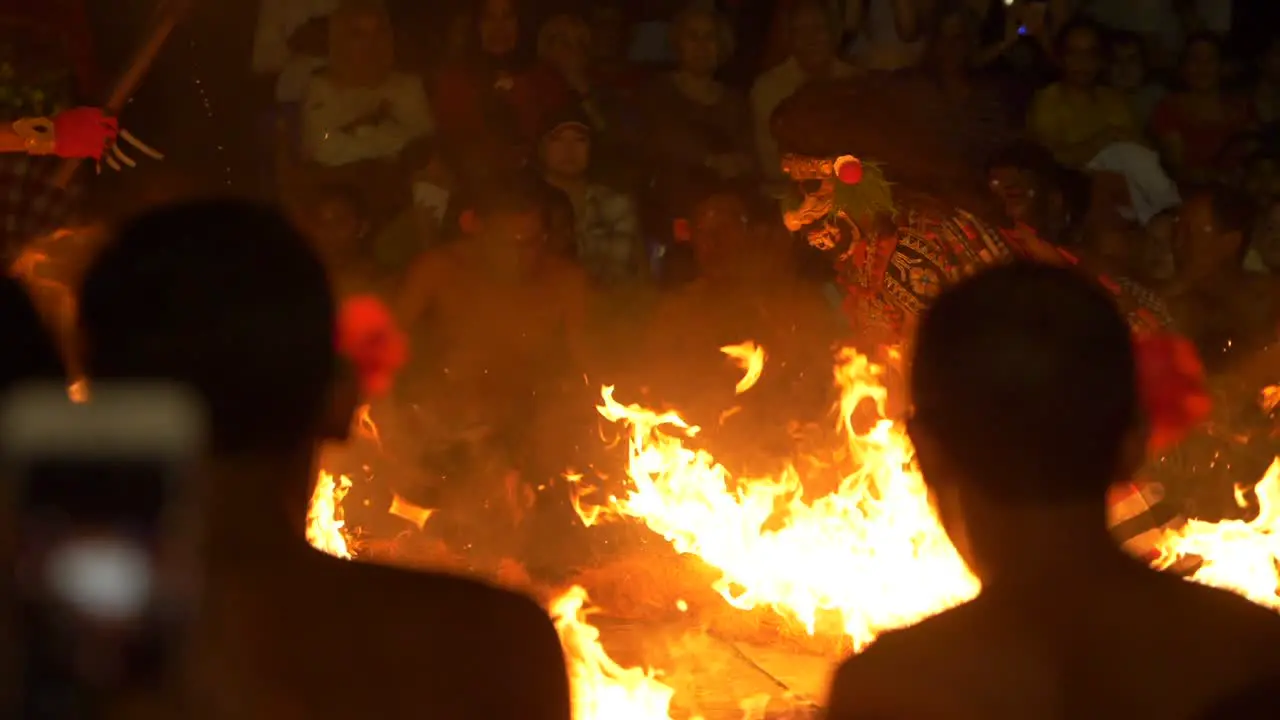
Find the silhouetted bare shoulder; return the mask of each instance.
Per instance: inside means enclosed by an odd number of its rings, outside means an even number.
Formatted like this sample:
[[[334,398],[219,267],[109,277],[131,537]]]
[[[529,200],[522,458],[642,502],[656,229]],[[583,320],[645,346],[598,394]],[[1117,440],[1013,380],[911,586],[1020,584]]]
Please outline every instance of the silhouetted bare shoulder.
[[[317,566],[328,587],[326,606],[336,613],[327,628],[317,628],[318,633],[330,633],[334,661],[346,667],[347,677],[314,678],[305,686],[332,688],[333,682],[352,689],[332,692],[333,701],[323,708],[324,717],[406,717],[409,712],[442,718],[517,718],[533,720],[570,720],[568,681],[561,646],[549,615],[530,598],[471,579],[325,558]],[[345,706],[346,715],[337,712],[339,706]]]

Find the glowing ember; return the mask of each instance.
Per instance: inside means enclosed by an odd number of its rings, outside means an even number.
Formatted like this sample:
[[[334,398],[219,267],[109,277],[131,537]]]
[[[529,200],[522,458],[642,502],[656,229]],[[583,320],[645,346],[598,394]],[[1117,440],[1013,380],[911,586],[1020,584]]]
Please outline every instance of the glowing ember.
[[[671,543],[678,552],[695,555],[722,573],[714,588],[732,605],[745,610],[764,606],[803,624],[813,634],[819,626],[847,635],[856,651],[868,645],[880,632],[910,624],[975,596],[980,586],[951,545],[932,509],[925,485],[912,466],[913,452],[905,434],[889,420],[880,420],[864,435],[853,430],[853,412],[863,400],[871,400],[883,411],[887,392],[879,379],[882,370],[854,351],[843,351],[835,371],[841,392],[839,425],[846,439],[845,461],[850,469],[833,493],[811,500],[805,499],[801,479],[793,466],[784,467],[776,477],[735,478],[707,452],[683,444],[699,430],[673,412],[663,413],[614,401],[612,387],[604,387],[600,415],[630,427],[628,475],[632,483],[624,498],[611,497],[603,513],[640,520]],[[588,524],[597,519],[589,508],[579,513]]]
[[[1280,560],[1280,458],[1276,458],[1256,488],[1259,507],[1259,514],[1251,521],[1227,520],[1215,524],[1192,519],[1181,529],[1168,532],[1162,540],[1163,554],[1159,566],[1167,566],[1183,556],[1199,556],[1203,563],[1190,579],[1212,586],[1233,591],[1265,607],[1280,611],[1280,575],[1277,564]],[[1237,502],[1243,507],[1247,506],[1242,489],[1237,488]]]
[[[345,476],[334,477],[331,473],[320,471],[308,509],[306,531],[306,539],[316,549],[339,558],[349,559],[353,557],[344,528],[341,512],[341,503],[351,486],[351,480]]]
[[[553,601],[550,610],[563,646],[569,670],[575,720],[667,720],[674,690],[657,679],[653,670],[622,667],[609,657],[600,642],[598,629],[586,622],[584,607],[587,601],[587,593],[583,588],[575,586]]]

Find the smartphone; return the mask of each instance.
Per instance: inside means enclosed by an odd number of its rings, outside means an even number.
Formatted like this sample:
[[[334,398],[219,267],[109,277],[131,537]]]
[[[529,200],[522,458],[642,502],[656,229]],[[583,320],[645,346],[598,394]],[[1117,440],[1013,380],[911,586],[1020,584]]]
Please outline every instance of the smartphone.
[[[12,561],[10,621],[15,623],[17,684],[11,696],[17,706],[8,717],[61,719],[103,717],[167,693],[197,607],[199,594],[200,486],[199,461],[204,450],[205,424],[201,403],[181,388],[164,384],[94,385],[91,402],[74,403],[60,384],[21,386],[0,403],[0,465],[7,496],[4,500]]]

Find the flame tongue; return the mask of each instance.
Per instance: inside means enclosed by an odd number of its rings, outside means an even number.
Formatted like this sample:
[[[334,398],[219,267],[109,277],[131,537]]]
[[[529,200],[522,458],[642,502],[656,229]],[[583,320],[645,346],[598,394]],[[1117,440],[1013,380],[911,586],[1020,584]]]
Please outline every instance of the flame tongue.
[[[847,442],[842,452],[850,468],[833,493],[811,500],[805,499],[800,475],[789,465],[772,477],[735,478],[706,451],[685,446],[698,431],[678,415],[616,402],[612,388],[605,387],[599,412],[606,419],[627,425],[629,432],[628,492],[622,498],[611,498],[605,507],[580,510],[585,522],[595,520],[592,512],[638,520],[671,542],[676,551],[695,555],[722,573],[714,588],[733,606],[744,609],[766,606],[816,632],[820,613],[832,614],[855,649],[860,649],[885,630],[907,625],[975,596],[979,586],[950,543],[933,512],[924,483],[912,467],[913,453],[903,431],[884,419],[863,436],[853,431],[852,413],[867,398],[882,408],[887,394],[879,381],[880,368],[854,352],[843,353],[835,376],[841,390],[840,425]],[[762,372],[764,353],[752,343],[722,349],[746,370],[739,392],[753,386]]]

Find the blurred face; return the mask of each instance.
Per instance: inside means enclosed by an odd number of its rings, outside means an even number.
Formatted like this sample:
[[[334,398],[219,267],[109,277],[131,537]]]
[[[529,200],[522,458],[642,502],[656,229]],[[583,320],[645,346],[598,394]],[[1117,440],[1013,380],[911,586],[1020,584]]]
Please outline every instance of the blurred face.
[[[792,54],[807,75],[820,75],[827,72],[835,58],[836,38],[825,14],[817,6],[807,5],[798,10],[792,21],[791,30],[791,40]]]
[[[749,229],[745,209],[738,198],[726,195],[709,198],[698,206],[690,223],[691,239],[700,270],[705,275],[721,275],[736,265],[734,257],[747,250]]]
[[[364,230],[364,223],[351,203],[341,198],[328,198],[319,203],[310,219],[309,233],[321,252],[331,259],[345,258],[358,251]]]
[[[1076,87],[1091,87],[1096,81],[1101,68],[1100,40],[1096,32],[1089,28],[1076,28],[1063,40],[1063,81]]]
[[[595,10],[591,18],[590,36],[591,40],[590,46],[592,56],[601,59],[613,59],[619,55],[624,42],[624,19],[620,8],[610,7]]]
[[[482,220],[481,237],[490,264],[493,269],[504,275],[520,274],[530,269],[542,256],[546,247],[547,231],[542,213],[536,209],[524,212],[502,212],[491,215]]]
[[[1212,43],[1201,41],[1192,45],[1187,48],[1182,70],[1183,74],[1183,79],[1189,89],[1196,92],[1209,92],[1216,91],[1220,85],[1221,69],[1219,53],[1217,47]]]
[[[973,49],[972,36],[962,16],[955,14],[945,17],[938,29],[932,49],[934,62],[940,69],[949,70],[966,68]]]
[[[714,18],[704,14],[695,14],[686,18],[678,28],[674,41],[680,69],[695,76],[708,76],[713,75],[719,64],[721,48],[720,44],[719,29]]]
[[[1025,170],[1015,167],[999,168],[992,169],[989,175],[989,187],[1000,202],[1006,213],[1011,219],[1022,222],[1030,222],[1036,190],[1035,176]]]
[[[1246,169],[1244,180],[1244,186],[1246,191],[1254,201],[1262,205],[1280,197],[1280,168],[1274,160],[1265,158],[1251,162]]]
[[[331,27],[331,58],[335,71],[352,81],[372,83],[380,82],[393,70],[394,58],[392,33],[385,17],[378,13],[370,12],[357,12],[335,17]]]
[[[481,46],[485,53],[496,56],[506,55],[515,50],[518,40],[518,20],[511,0],[486,0],[479,18]]]
[[[1173,237],[1172,248],[1179,277],[1185,280],[1197,280],[1213,274],[1232,262],[1239,254],[1242,239],[1239,233],[1225,233],[1218,227],[1210,198],[1197,195],[1183,204]]]
[[[546,45],[542,50],[545,61],[565,74],[572,75],[584,72],[588,63],[590,48],[590,38],[585,26],[572,22],[563,22],[548,35]]]
[[[1141,47],[1135,44],[1117,46],[1113,51],[1112,63],[1109,69],[1109,82],[1115,88],[1127,91],[1137,90],[1141,87],[1145,79],[1145,64]]]
[[[585,174],[590,160],[590,140],[586,131],[579,127],[572,126],[559,129],[544,140],[542,150],[544,167],[548,173],[562,177],[576,178]]]
[[[1269,83],[1275,85],[1280,85],[1280,42],[1273,42],[1264,54],[1260,62],[1260,68],[1263,78]]]

